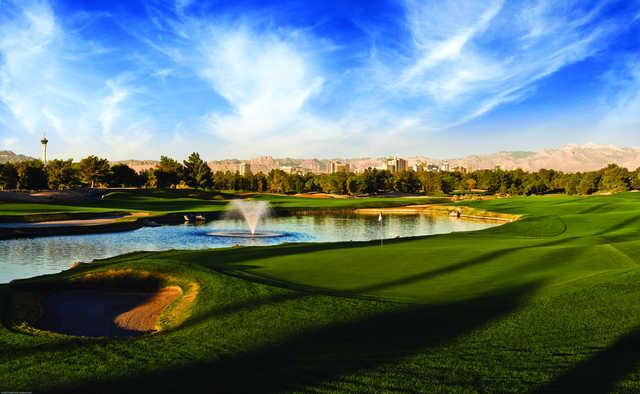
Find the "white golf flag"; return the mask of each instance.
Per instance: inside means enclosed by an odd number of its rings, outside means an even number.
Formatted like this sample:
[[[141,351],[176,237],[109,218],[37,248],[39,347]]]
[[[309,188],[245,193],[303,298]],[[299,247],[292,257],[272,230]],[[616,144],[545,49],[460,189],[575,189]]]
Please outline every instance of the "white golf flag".
[[[380,222],[382,222],[382,216],[380,212],[378,220]]]

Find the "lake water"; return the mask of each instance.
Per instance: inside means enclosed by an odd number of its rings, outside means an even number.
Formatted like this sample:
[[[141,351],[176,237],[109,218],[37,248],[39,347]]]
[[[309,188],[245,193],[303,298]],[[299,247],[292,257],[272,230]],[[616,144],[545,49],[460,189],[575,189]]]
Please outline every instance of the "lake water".
[[[67,268],[75,261],[89,262],[95,259],[110,257],[134,251],[155,251],[173,249],[198,249],[224,247],[236,245],[269,245],[287,242],[316,242],[359,241],[389,238],[448,233],[458,231],[473,231],[495,226],[501,223],[486,221],[470,221],[442,216],[414,215],[391,215],[385,216],[381,227],[377,216],[370,216],[347,214],[313,215],[271,217],[264,220],[259,227],[259,231],[282,233],[280,237],[255,239],[219,237],[209,234],[220,231],[246,231],[245,221],[237,219],[224,219],[212,221],[201,225],[180,225],[142,228],[134,231],[113,233],[47,237],[28,239],[0,240],[0,284],[16,279],[58,272]]]

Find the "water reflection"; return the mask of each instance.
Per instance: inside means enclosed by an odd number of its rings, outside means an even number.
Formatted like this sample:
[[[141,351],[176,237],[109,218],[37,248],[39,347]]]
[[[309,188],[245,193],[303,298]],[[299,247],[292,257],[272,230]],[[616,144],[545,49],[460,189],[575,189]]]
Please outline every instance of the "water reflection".
[[[219,231],[246,231],[245,221],[237,219],[226,219],[214,221],[198,226],[187,225],[150,227],[129,232],[51,237],[0,241],[0,284],[16,279],[57,272],[67,268],[75,261],[88,261],[140,250],[151,251],[173,249],[196,249],[222,247],[236,245],[267,245],[288,242],[317,242],[358,241],[378,239],[382,236],[389,238],[447,233],[457,231],[472,231],[494,226],[499,223],[460,220],[442,216],[410,215],[385,216],[381,227],[377,216],[340,215],[307,215],[266,218],[259,227],[260,231],[283,233],[283,237],[254,239],[211,236],[207,233]]]

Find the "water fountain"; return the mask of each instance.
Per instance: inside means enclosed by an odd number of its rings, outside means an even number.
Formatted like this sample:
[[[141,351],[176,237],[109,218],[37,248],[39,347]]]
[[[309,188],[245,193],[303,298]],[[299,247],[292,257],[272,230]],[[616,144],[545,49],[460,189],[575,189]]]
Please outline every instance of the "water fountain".
[[[209,235],[224,237],[251,238],[255,238],[278,237],[284,235],[279,233],[265,232],[258,232],[257,227],[262,219],[269,215],[270,208],[268,201],[236,200],[232,200],[227,207],[231,216],[240,215],[245,221],[249,231],[223,231],[209,233]]]

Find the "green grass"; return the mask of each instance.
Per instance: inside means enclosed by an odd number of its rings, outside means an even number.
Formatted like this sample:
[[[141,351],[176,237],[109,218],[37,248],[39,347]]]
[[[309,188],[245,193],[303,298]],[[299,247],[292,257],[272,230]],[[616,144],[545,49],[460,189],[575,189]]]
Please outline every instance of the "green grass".
[[[525,215],[520,221],[482,231],[387,241],[382,249],[377,243],[296,244],[262,247],[129,254],[81,269],[87,271],[121,268],[151,270],[199,282],[201,290],[190,319],[176,330],[141,339],[83,339],[50,334],[27,335],[0,328],[0,390],[103,392],[188,392],[204,387],[213,392],[518,392],[528,391],[585,392],[639,392],[640,380],[640,193],[627,193],[608,196],[580,197],[528,197],[463,203],[479,209]],[[62,279],[80,273],[72,271],[57,275],[0,287],[0,297],[6,298],[12,287]]]
[[[94,214],[116,212],[130,212],[147,211],[156,216],[182,212],[193,212],[202,213],[223,211],[230,200],[236,198],[250,198],[269,201],[275,210],[288,210],[292,209],[301,210],[344,209],[379,207],[388,207],[417,204],[440,203],[450,201],[445,198],[377,198],[355,199],[324,199],[287,196],[252,194],[239,194],[208,192],[193,190],[127,190],[107,193],[104,198],[98,201],[63,203],[52,204],[48,203],[0,203],[0,221],[7,220],[27,220],[25,221],[72,219]]]
[[[0,203],[0,216],[20,216],[40,214],[54,214],[77,213],[96,213],[109,212],[118,209],[102,207],[95,207],[76,205],[59,204],[37,203]]]
[[[421,204],[435,204],[449,202],[448,198],[429,197],[395,198],[384,198],[380,197],[368,198],[339,198],[335,199],[319,198],[305,198],[290,196],[258,195],[254,199],[269,201],[270,205],[277,210],[282,209],[334,210],[339,209],[376,208],[392,207]]]

